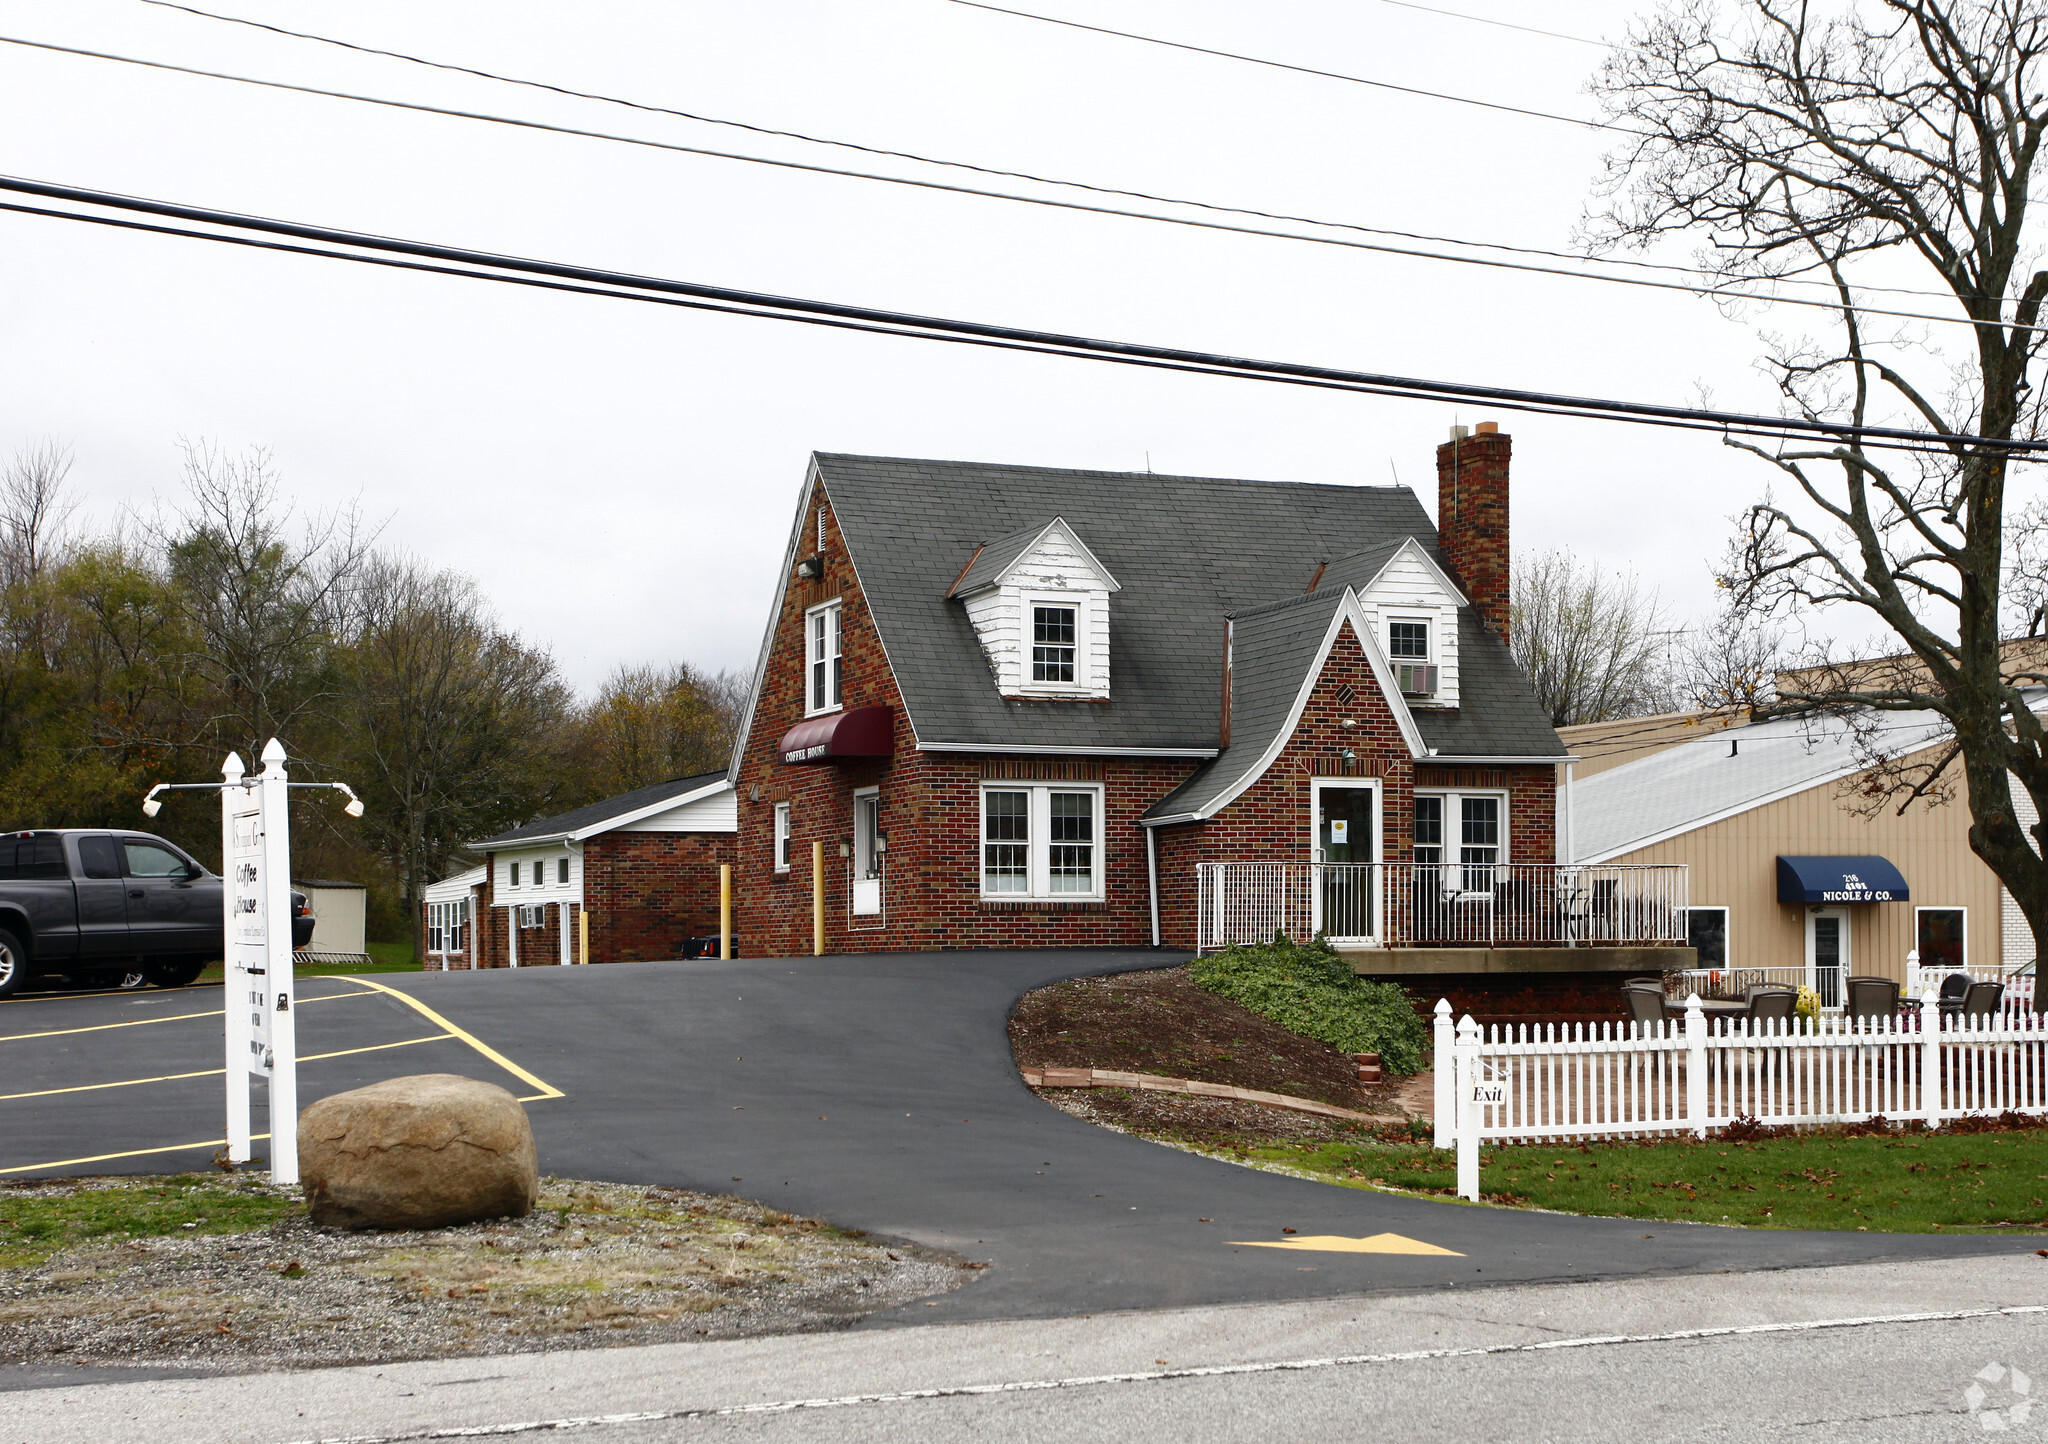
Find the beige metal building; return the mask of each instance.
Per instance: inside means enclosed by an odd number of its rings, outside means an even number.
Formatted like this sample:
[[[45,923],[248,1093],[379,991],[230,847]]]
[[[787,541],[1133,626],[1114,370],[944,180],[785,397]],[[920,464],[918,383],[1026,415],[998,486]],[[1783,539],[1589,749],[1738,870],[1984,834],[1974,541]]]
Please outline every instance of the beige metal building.
[[[1909,951],[1930,974],[1961,969],[1992,976],[2033,960],[2034,940],[1995,877],[1967,846],[1969,816],[1965,803],[1881,805],[1860,816],[1854,788],[1864,769],[1850,724],[1838,718],[1739,723],[1725,713],[1693,718],[1663,717],[1564,729],[1560,734],[1580,761],[1560,797],[1561,853],[1583,863],[1682,863],[1689,866],[1690,931],[1702,965],[1786,970],[1831,999],[1841,977],[1885,975],[1917,989],[1927,979],[1908,975]],[[1946,729],[1929,713],[1908,713],[1878,719],[1885,745],[1909,754],[1929,750]]]

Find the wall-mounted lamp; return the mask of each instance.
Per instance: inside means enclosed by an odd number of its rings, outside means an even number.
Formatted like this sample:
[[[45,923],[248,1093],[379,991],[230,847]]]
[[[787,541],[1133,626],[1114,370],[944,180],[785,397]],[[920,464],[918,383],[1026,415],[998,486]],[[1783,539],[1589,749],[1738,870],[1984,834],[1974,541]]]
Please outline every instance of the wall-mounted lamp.
[[[842,839],[838,844],[838,854],[843,858],[850,858],[852,854],[852,847],[850,841]]]
[[[887,849],[887,839],[886,834],[877,834],[874,845],[877,854],[886,853]]]
[[[823,571],[823,559],[821,555],[814,555],[802,559],[797,563],[796,574],[799,578],[810,580],[822,579]]]
[[[1356,754],[1352,749],[1346,748],[1341,751],[1342,760],[1348,763],[1352,763],[1356,761]]]

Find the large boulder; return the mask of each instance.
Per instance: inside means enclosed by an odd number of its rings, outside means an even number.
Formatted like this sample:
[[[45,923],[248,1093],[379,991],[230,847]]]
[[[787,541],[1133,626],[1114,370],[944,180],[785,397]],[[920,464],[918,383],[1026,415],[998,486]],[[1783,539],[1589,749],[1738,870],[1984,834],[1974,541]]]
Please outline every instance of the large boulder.
[[[425,1229],[530,1213],[538,1197],[537,1152],[529,1121],[518,1101],[503,1088],[455,1075],[431,1074],[398,1078],[324,1098],[302,1111],[298,1124],[301,1175],[313,1222],[342,1228]]]

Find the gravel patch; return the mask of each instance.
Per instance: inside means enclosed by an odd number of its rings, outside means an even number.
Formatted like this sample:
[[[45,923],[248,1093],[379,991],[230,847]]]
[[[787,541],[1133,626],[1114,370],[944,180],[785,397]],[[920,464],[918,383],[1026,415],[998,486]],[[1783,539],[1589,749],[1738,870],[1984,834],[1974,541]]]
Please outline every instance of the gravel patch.
[[[238,1371],[682,1341],[841,1328],[875,1311],[951,1290],[972,1279],[974,1264],[943,1252],[870,1238],[744,1200],[664,1188],[547,1179],[531,1216],[426,1232],[348,1232],[314,1227],[300,1207],[254,1230],[208,1234],[197,1229],[135,1237],[103,1236],[62,1249],[32,1266],[0,1269],[0,1362],[144,1365]],[[20,1185],[4,1190],[12,1211],[90,1190],[147,1189],[151,1179],[87,1179]],[[242,1194],[259,1185],[243,1175],[213,1185]]]

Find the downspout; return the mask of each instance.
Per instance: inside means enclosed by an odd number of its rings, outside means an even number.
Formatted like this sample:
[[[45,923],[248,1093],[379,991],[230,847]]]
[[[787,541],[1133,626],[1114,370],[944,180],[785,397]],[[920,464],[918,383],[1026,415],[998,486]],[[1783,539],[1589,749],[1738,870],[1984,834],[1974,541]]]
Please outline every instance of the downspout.
[[[1148,895],[1151,931],[1151,946],[1157,948],[1161,946],[1161,932],[1155,838],[1155,829],[1148,826],[1143,828],[1146,840],[1148,883]]]
[[[576,883],[573,894],[573,903],[580,923],[587,911],[586,901],[587,881],[585,870],[586,851],[582,844],[574,838],[564,839],[564,845],[575,863]],[[565,902],[562,923],[561,951],[563,965],[587,963],[587,948],[582,949],[582,956],[570,934],[569,903]]]
[[[1559,862],[1569,863],[1576,861],[1576,840],[1574,830],[1575,759],[1568,758],[1564,763],[1563,807],[1563,827],[1558,838]]]

